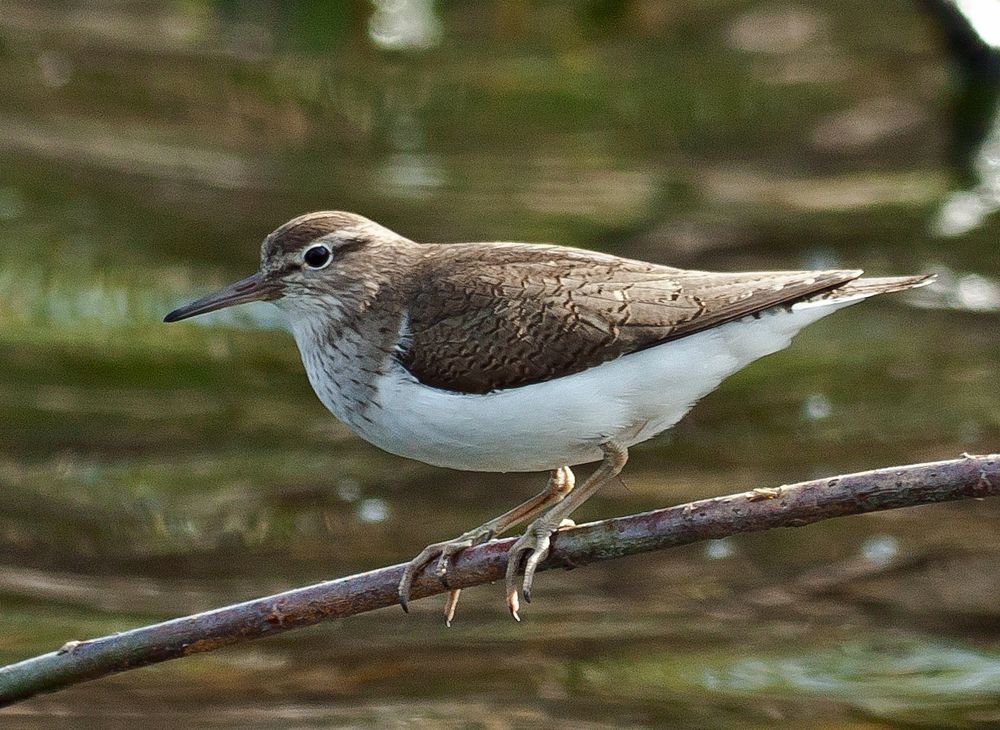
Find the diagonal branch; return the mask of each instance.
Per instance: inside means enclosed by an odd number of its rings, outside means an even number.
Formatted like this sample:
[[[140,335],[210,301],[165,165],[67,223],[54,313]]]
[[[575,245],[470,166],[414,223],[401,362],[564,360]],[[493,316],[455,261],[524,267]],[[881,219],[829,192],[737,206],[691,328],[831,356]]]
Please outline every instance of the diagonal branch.
[[[719,497],[636,515],[601,521],[561,531],[553,539],[551,556],[538,568],[569,567],[736,534],[780,527],[799,527],[828,518],[953,500],[1000,495],[1000,454],[882,469]],[[395,565],[84,642],[70,642],[62,649],[0,668],[0,706],[96,678],[297,628],[393,605],[397,602],[396,590],[404,565]],[[411,594],[414,599],[503,579],[507,552],[514,539],[504,539],[466,550],[456,556],[446,584],[425,570],[415,581]]]

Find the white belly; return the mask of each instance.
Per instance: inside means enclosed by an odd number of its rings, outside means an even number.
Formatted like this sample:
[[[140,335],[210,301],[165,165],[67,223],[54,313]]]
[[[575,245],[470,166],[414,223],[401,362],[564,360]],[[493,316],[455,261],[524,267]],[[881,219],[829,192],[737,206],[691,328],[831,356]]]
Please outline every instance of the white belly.
[[[600,443],[613,439],[630,447],[674,425],[703,397],[717,387],[723,379],[757,359],[787,346],[795,332],[844,305],[836,303],[792,312],[782,308],[765,311],[759,318],[749,317],[616,359],[576,374],[526,386],[483,394],[460,394],[432,388],[419,383],[399,365],[377,380],[377,394],[383,408],[368,410],[369,422],[350,424],[360,435],[386,451],[439,466],[476,471],[539,471],[601,459]]]

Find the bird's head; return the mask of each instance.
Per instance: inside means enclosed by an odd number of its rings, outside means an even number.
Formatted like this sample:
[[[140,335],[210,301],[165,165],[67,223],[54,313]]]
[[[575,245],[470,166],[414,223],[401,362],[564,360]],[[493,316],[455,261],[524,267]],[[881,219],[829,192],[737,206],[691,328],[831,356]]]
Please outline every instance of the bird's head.
[[[170,312],[165,318],[165,322],[173,322],[235,305],[256,301],[273,301],[283,307],[306,306],[309,302],[340,294],[365,279],[368,269],[387,254],[379,249],[381,244],[407,240],[363,216],[339,211],[324,211],[299,216],[281,226],[267,236],[262,245],[260,270],[254,274]]]

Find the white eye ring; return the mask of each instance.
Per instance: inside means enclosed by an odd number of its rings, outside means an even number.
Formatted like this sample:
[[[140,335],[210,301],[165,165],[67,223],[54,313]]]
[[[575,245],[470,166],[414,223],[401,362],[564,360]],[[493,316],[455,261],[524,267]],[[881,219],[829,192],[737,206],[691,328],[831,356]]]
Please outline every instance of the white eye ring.
[[[316,270],[322,269],[329,265],[333,258],[332,253],[328,246],[321,244],[309,247],[303,254],[303,262],[310,268]]]

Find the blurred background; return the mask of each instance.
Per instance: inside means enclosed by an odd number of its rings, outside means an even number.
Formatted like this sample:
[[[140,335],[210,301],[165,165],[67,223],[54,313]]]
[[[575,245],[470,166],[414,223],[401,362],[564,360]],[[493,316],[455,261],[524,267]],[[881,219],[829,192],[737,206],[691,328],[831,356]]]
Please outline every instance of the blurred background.
[[[993,0],[847,2],[726,0],[557,2],[382,0],[337,3],[215,0],[53,2],[1,0],[0,34],[0,661],[6,663],[83,639],[410,558],[429,542],[454,536],[539,491],[544,475],[485,475],[442,470],[387,455],[350,434],[316,401],[276,309],[259,304],[168,327],[159,320],[172,307],[255,270],[262,236],[293,215],[316,209],[352,209],[420,241],[521,240],[577,245],[679,266],[712,269],[862,267],[876,274],[939,273],[932,288],[867,301],[807,329],[790,349],[736,374],[668,434],[634,449],[625,481],[587,503],[584,520],[848,471],[997,450],[1000,438],[1000,122],[1000,2]],[[444,628],[441,598],[418,602],[410,617],[391,609],[102,680],[0,711],[7,727],[326,727],[337,726],[753,728],[788,723],[800,728],[993,727],[1000,725],[1000,503],[970,502],[830,521],[812,527],[734,538],[541,577],[521,625],[508,618],[499,585],[465,591],[454,628]]]

